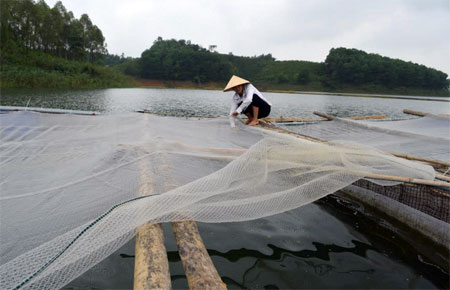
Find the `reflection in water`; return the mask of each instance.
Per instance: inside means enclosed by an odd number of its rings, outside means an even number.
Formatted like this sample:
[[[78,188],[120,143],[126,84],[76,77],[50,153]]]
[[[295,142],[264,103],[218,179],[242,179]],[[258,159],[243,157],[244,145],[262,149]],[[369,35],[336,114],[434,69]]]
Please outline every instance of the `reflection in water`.
[[[315,258],[326,261],[330,261],[330,253],[343,253],[345,252],[355,254],[359,256],[365,256],[366,251],[374,248],[369,245],[355,241],[353,241],[356,247],[347,248],[334,245],[326,245],[315,242],[313,243],[316,248],[315,252],[311,250],[292,251],[275,246],[271,244],[267,245],[273,252],[269,256],[258,251],[245,249],[232,250],[224,253],[214,250],[207,250],[211,257],[216,256],[222,257],[232,262],[236,262],[240,259],[249,257],[255,259],[254,264],[249,267],[242,275],[242,281],[240,283],[229,278],[227,280],[237,286],[247,289],[246,285],[252,284],[258,280],[263,273],[258,271],[258,267],[262,260],[271,260],[276,261],[284,268],[283,263],[287,257],[293,257],[300,258],[304,264],[308,265],[317,276],[325,276],[331,271],[338,273],[347,273],[358,272],[373,273],[375,269],[360,270],[358,269],[346,271],[338,271],[336,267],[325,263],[315,262]],[[275,290],[279,288],[271,288]],[[248,276],[252,276],[253,273],[253,277],[246,277]],[[251,272],[255,269],[254,273]],[[297,262],[299,266],[302,266]],[[275,287],[277,285],[271,285]]]
[[[385,289],[400,288],[431,289],[448,287],[449,275],[448,266],[443,268],[428,260],[417,249],[417,243],[425,246],[427,242],[421,242],[417,236],[403,235],[402,230],[394,227],[385,228],[380,225],[387,223],[382,219],[374,216],[359,204],[334,195],[330,195],[315,202],[322,210],[313,212],[325,218],[324,210],[336,218],[341,223],[365,236],[366,242],[352,238],[345,246],[315,241],[305,244],[298,250],[289,249],[289,246],[280,246],[280,240],[274,237],[271,243],[255,243],[243,248],[220,251],[215,248],[207,250],[223,280],[230,289],[295,289],[378,288]],[[95,269],[90,270],[65,288],[67,289],[76,288],[83,284],[90,287],[109,288],[119,282],[123,285],[132,285],[134,258],[134,239],[95,268],[108,270],[91,274]],[[180,257],[177,250],[169,250],[168,255],[172,276],[173,289],[187,288],[187,281],[183,271]],[[169,248],[176,249],[175,241],[166,235]],[[226,245],[228,236],[218,237]],[[280,228],[279,234],[283,234],[283,228]],[[291,239],[299,238],[290,234]],[[113,270],[122,264],[121,269]],[[111,277],[111,270],[116,274]],[[322,240],[320,235],[315,238]]]
[[[240,260],[247,259],[253,261],[241,274],[241,281],[237,281],[229,276],[222,276],[222,280],[230,287],[244,289],[253,289],[249,285],[257,283],[265,273],[260,269],[265,267],[266,261],[275,261],[281,268],[286,268],[286,260],[294,258],[297,268],[310,268],[305,272],[309,272],[319,277],[330,277],[330,273],[341,274],[351,274],[360,273],[368,275],[372,275],[376,272],[376,268],[368,267],[361,269],[359,264],[352,268],[344,270],[336,265],[331,259],[330,255],[340,253],[344,253],[346,257],[353,255],[366,259],[369,250],[375,252],[379,251],[373,246],[359,241],[353,240],[354,247],[346,247],[330,244],[329,245],[317,242],[312,242],[316,250],[307,250],[293,251],[281,248],[271,244],[266,245],[272,250],[272,254],[265,254],[259,251],[251,249],[234,249],[226,252],[222,252],[212,249],[207,250],[213,261],[215,257],[221,257],[232,263],[236,263]],[[168,259],[170,263],[177,263],[181,261],[178,251],[168,251]],[[186,275],[171,275],[172,281],[179,280],[186,280]],[[279,289],[276,284],[266,284],[263,289]],[[441,281],[443,286],[448,279],[448,273],[443,276],[441,271]],[[134,255],[120,254],[121,258],[134,258]],[[439,278],[434,275],[434,279]]]
[[[293,257],[304,258],[317,258],[326,261],[330,261],[330,253],[343,253],[345,252],[355,254],[364,257],[366,256],[366,251],[370,249],[375,250],[372,246],[356,241],[352,241],[355,245],[354,247],[348,248],[335,245],[327,245],[316,242],[311,243],[316,247],[315,251],[310,250],[292,251],[269,244],[267,246],[273,251],[271,255],[267,255],[255,250],[242,249],[232,250],[224,253],[214,250],[208,250],[209,256],[219,256],[225,258],[231,262],[237,262],[240,258],[248,257],[269,260],[281,261],[284,256],[289,255]]]
[[[320,207],[337,218],[343,223],[364,235],[368,242],[352,239],[350,244],[345,246],[315,241],[305,245],[299,250],[294,250],[275,244],[255,245],[251,248],[244,248],[221,251],[214,249],[207,250],[228,288],[249,289],[310,288],[347,288],[351,287],[368,288],[447,288],[450,276],[447,268],[439,266],[429,260],[425,261],[418,250],[418,248],[426,252],[426,241],[420,241],[417,236],[408,235],[378,216],[374,216],[358,203],[334,195],[330,195],[315,202]],[[178,251],[168,251],[168,257],[172,271],[176,267],[181,268],[181,262]],[[173,272],[172,279],[174,285],[187,285],[186,278],[180,269]],[[119,254],[123,259],[134,258],[134,256],[126,254]],[[131,278],[133,273],[128,273]],[[129,253],[133,252],[132,248]]]

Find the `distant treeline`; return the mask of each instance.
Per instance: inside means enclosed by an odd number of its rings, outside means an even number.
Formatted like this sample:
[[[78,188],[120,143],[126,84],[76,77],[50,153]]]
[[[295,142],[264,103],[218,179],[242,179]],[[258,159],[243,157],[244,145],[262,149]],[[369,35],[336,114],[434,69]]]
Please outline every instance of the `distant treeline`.
[[[105,39],[100,29],[94,25],[87,14],[81,15],[80,19],[75,19],[72,12],[66,10],[63,4],[59,0],[52,9],[42,0],[36,3],[32,0],[0,0],[0,18],[1,46],[3,49],[9,46],[12,50],[16,44],[28,49],[33,50],[38,50],[56,56],[72,60],[96,62],[103,59],[103,55],[107,53]]]
[[[131,79],[123,74],[139,78],[167,81],[189,81],[200,85],[207,82],[216,82],[222,85],[234,74],[250,80],[264,89],[310,90],[367,92],[374,93],[435,94],[448,95],[449,81],[446,74],[437,70],[420,65],[365,52],[360,50],[343,48],[333,48],[324,62],[294,61],[278,61],[270,54],[251,57],[245,57],[218,53],[214,44],[207,49],[185,40],[157,38],[151,47],[143,52],[140,58],[133,58],[108,54],[102,32],[85,13],[78,19],[59,1],[51,8],[42,0],[0,0],[0,87],[114,87],[135,85]]]
[[[369,54],[361,50],[342,48],[332,48],[324,63],[319,63],[304,61],[278,61],[270,54],[252,57],[235,56],[231,54],[221,54],[214,51],[214,45],[209,50],[185,40],[165,40],[159,37],[150,48],[144,51],[139,59],[110,57],[115,63],[111,61],[106,64],[117,65],[124,73],[137,77],[162,80],[171,80],[192,81],[198,83],[213,81],[225,82],[231,75],[235,74],[256,82],[267,84],[289,84],[330,90],[348,86],[394,89],[395,88],[411,88],[427,90],[449,90],[449,81],[446,74],[437,70],[413,63],[381,56],[376,54]]]
[[[446,74],[440,71],[410,62],[406,62],[398,59],[393,59],[375,54],[369,54],[361,50],[353,49],[338,48],[331,50],[325,61],[325,65],[326,73],[333,82],[358,85],[365,84],[382,84],[388,87],[408,87],[428,89],[448,89],[449,85]]]
[[[0,0],[0,30],[1,34],[0,49],[1,58],[0,75],[0,87],[25,88],[98,88],[136,86],[132,79],[119,71],[104,67],[103,62],[104,56],[107,52],[102,33],[98,27],[93,25],[87,14],[83,14],[79,20],[74,18],[72,12],[66,10],[61,2],[57,2],[51,10],[44,1],[35,2],[31,0]]]

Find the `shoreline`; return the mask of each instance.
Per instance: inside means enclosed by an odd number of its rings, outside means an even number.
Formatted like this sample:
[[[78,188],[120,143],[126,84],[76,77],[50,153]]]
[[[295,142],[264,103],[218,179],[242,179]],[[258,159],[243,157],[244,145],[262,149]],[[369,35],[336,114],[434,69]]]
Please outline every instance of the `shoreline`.
[[[301,91],[297,91],[293,92],[298,94],[321,95],[345,96],[350,97],[359,97],[376,98],[395,99],[416,100],[431,101],[450,102],[450,97],[440,96],[422,96],[400,95],[396,95],[374,94],[351,93],[328,92],[311,92]]]
[[[295,90],[269,89],[262,89],[261,92],[274,93],[299,94],[306,95],[324,95],[337,96],[356,97],[379,98],[394,99],[417,100],[431,101],[450,102],[450,96],[421,96],[405,95],[395,94],[363,93],[334,92],[311,91]],[[136,79],[136,81],[139,85],[138,88],[148,88],[171,89],[180,89],[203,90],[216,90],[221,91],[224,89],[216,82],[209,82],[202,84],[195,84],[189,81],[170,81],[152,80]]]

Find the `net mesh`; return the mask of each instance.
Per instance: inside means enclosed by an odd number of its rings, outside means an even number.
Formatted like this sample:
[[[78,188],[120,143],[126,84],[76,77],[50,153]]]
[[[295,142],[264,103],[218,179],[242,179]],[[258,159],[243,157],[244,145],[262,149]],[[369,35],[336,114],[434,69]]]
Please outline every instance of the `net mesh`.
[[[305,135],[321,139],[334,141],[343,140],[374,147],[387,152],[404,153],[420,157],[450,162],[450,118],[429,116],[424,118],[396,121],[356,121],[337,118],[332,121],[327,121],[315,124],[309,124],[302,126],[282,126],[287,129]]]
[[[450,198],[447,191],[436,187],[425,185],[411,185],[401,184],[388,187],[384,187],[366,180],[359,180],[353,184],[355,185],[364,188],[389,198],[390,201],[394,200],[399,202],[435,218],[450,224]]]
[[[90,116],[58,115],[21,112],[0,115],[1,158],[0,233],[0,288],[54,289],[62,287],[116,250],[134,236],[137,227],[147,222],[156,223],[172,221],[194,220],[202,222],[228,222],[255,219],[287,211],[309,203],[349,185],[370,173],[433,179],[435,174],[432,167],[393,157],[374,149],[348,144],[319,144],[276,133],[237,124],[233,129],[227,119],[193,120],[151,116],[146,114],[132,114],[113,116]],[[382,185],[392,185],[398,183],[385,181],[374,181]]]

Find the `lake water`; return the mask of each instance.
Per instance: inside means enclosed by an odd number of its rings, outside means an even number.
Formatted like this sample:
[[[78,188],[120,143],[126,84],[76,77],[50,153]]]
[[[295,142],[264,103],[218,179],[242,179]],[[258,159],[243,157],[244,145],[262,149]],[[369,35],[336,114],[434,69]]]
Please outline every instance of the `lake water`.
[[[365,209],[363,205],[332,195],[311,204],[279,215],[246,222],[214,224],[199,224],[199,228],[206,246],[223,280],[230,289],[365,289],[369,288],[388,289],[432,289],[449,287],[448,257],[443,257],[407,230],[397,226],[384,217]],[[215,91],[160,89],[118,89],[96,90],[43,90],[3,89],[1,93],[1,105],[67,109],[97,111],[110,114],[130,112],[146,109],[153,112],[178,116],[224,116],[228,114],[232,94]],[[389,119],[404,119],[413,117],[402,113],[403,109],[450,114],[450,102],[416,100],[334,96],[263,93],[273,104],[272,116],[299,117],[313,117],[312,111],[319,111],[342,117],[361,115],[385,114]],[[134,260],[134,242],[133,240],[64,288],[69,289],[132,289]],[[174,289],[186,288],[187,284],[169,223],[164,227]]]
[[[75,90],[56,90],[2,89],[0,105],[69,109],[95,111],[106,113],[118,113],[131,112],[144,109],[152,112],[180,116],[226,116],[229,112],[232,93],[228,92],[200,90],[163,89],[131,88],[133,89]],[[385,114],[388,119],[403,119],[412,117],[402,113],[403,109],[423,111],[439,114],[450,114],[450,98],[440,98],[446,102],[385,98],[353,97],[341,96],[270,93],[263,93],[273,104],[271,116],[277,117],[281,116],[288,117],[314,117],[313,111],[318,111],[342,117],[361,115],[374,115]]]

